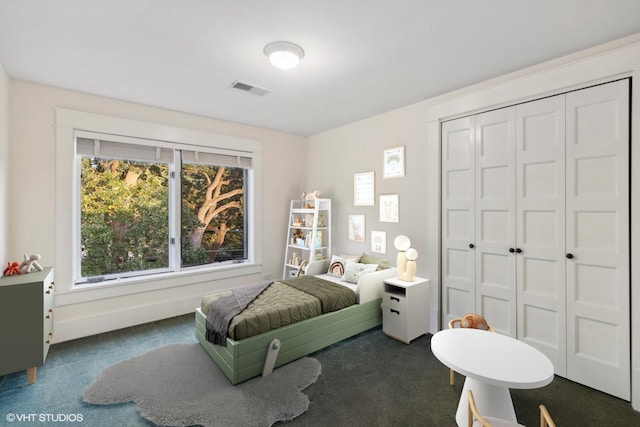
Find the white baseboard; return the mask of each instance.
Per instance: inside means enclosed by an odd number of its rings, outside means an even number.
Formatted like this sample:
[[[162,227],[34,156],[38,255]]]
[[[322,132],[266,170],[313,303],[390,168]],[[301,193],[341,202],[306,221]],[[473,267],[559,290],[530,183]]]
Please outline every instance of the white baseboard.
[[[250,275],[211,282],[203,282],[195,284],[135,294],[123,295],[91,301],[86,301],[56,306],[54,308],[54,343],[62,342],[146,323],[194,312],[195,308],[200,306],[202,297],[220,291],[258,283],[260,275]]]
[[[90,314],[80,317],[75,317],[55,322],[55,328],[54,343],[62,342],[142,324],[194,312],[200,302],[200,298],[190,298],[180,301],[168,301],[136,307],[130,307],[115,311]],[[65,308],[60,306],[59,311]]]

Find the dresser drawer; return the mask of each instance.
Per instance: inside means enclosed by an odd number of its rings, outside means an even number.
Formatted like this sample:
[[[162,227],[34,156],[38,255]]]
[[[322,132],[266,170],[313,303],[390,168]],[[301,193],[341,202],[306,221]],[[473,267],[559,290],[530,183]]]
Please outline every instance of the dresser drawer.
[[[54,315],[53,308],[50,308],[45,315],[44,319],[43,330],[43,361],[46,360],[50,346],[53,343],[54,331],[53,327],[54,323]]]
[[[383,323],[383,332],[387,335],[402,341],[406,341],[407,321],[407,313],[382,305]]]
[[[383,305],[390,308],[403,312],[407,312],[407,300],[406,295],[401,294],[396,292],[385,292],[383,295]]]
[[[43,282],[44,289],[43,306],[44,311],[43,316],[43,361],[46,360],[50,346],[53,342],[54,334],[54,289],[53,270],[47,276]]]

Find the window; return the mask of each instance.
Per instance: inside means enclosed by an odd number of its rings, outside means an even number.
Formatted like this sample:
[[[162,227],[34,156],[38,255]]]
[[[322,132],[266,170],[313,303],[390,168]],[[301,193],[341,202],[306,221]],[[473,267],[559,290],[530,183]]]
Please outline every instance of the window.
[[[169,230],[169,165],[161,163],[145,163],[132,161],[125,159],[110,159],[91,157],[81,157],[80,232],[81,238],[80,275],[90,281],[95,281],[106,276],[169,268],[170,237]]]
[[[181,194],[182,198],[181,239],[182,244],[181,259],[183,266],[201,265],[216,262],[243,260],[247,258],[245,235],[246,226],[244,213],[245,197],[246,168],[228,165],[228,160],[212,154],[189,151],[181,151]]]
[[[75,284],[102,282],[130,277],[180,271],[186,269],[202,269],[242,262],[249,258],[249,228],[247,218],[248,198],[252,158],[245,153],[150,140],[80,131],[76,135],[76,150],[78,173],[78,201],[79,219],[76,232],[78,237],[75,252],[77,269]]]

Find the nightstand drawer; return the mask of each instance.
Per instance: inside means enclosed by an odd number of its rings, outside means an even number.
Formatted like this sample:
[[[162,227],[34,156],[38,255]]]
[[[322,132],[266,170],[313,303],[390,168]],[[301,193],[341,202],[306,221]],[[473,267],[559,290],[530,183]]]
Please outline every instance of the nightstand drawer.
[[[406,296],[396,293],[385,292],[383,295],[383,305],[387,307],[398,311],[405,312],[407,311],[407,300]]]
[[[408,344],[414,339],[429,332],[429,280],[416,277],[413,281],[405,281],[398,278],[389,278],[384,280],[384,291],[382,296],[383,332],[387,335]]]
[[[407,314],[401,311],[382,305],[383,321],[383,332],[387,335],[402,341],[406,341],[407,321]]]

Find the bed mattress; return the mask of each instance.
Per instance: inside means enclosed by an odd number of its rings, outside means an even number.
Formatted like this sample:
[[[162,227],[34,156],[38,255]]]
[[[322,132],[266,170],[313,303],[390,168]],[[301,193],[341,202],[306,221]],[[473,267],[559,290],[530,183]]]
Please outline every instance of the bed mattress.
[[[261,293],[241,312],[231,320],[228,330],[228,337],[237,340],[243,339],[329,312],[336,311],[354,304],[356,300],[355,292],[347,287],[312,276],[304,276],[297,278],[273,282]],[[217,297],[228,295],[231,291],[220,294],[207,296],[202,299],[201,309],[207,315],[211,304]]]

